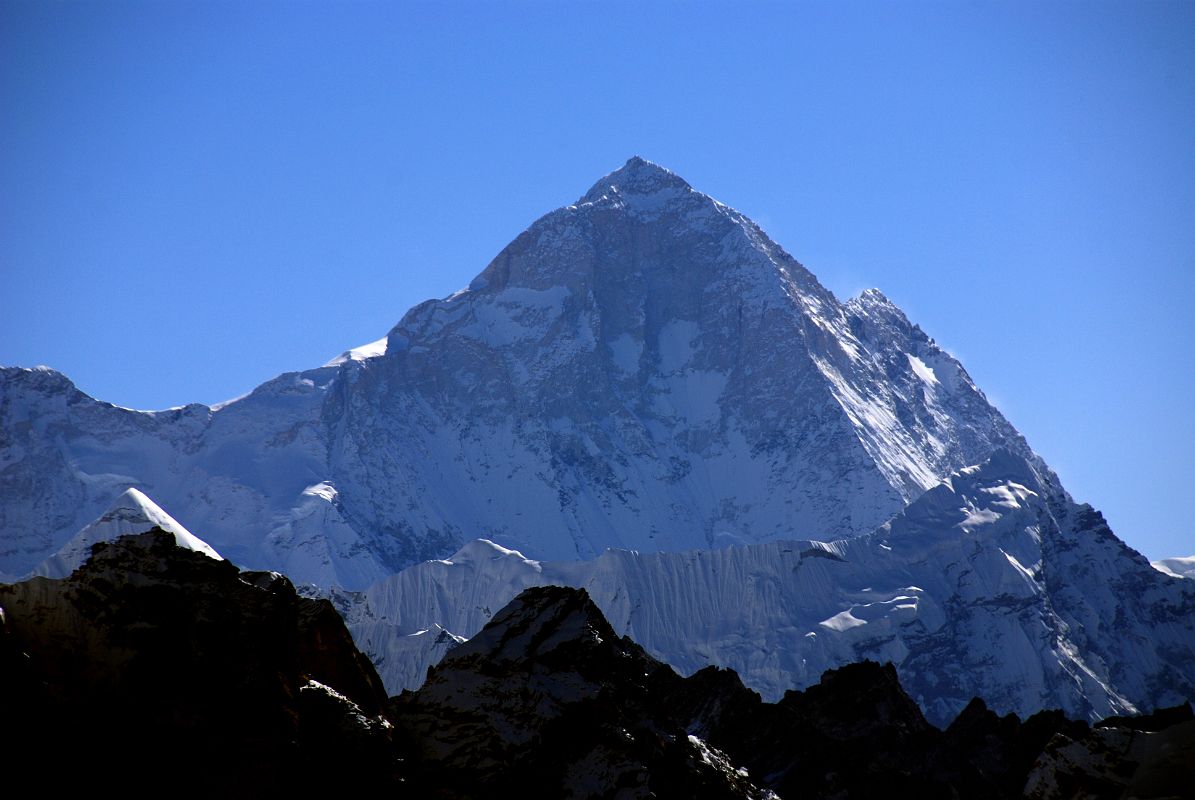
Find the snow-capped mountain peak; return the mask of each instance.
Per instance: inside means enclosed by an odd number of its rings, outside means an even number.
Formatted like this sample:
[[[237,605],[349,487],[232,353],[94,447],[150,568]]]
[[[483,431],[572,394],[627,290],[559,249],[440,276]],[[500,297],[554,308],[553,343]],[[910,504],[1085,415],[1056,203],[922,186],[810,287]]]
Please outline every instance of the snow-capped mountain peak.
[[[197,552],[216,560],[225,560],[216,550],[188,530],[138,489],[130,487],[117,498],[108,510],[81,530],[58,551],[35,568],[29,575],[56,578],[66,577],[86,561],[94,544],[114,540],[124,535],[141,533],[158,528],[172,535],[178,547]]]
[[[487,539],[476,539],[465,544],[455,553],[442,562],[454,565],[482,565],[506,559],[513,560],[534,570],[538,568],[538,562],[525,558],[520,552],[499,545]]]
[[[882,309],[899,311],[899,309],[879,288],[873,287],[864,290],[856,297],[849,301],[864,309],[873,309],[882,308]]]
[[[284,572],[297,582],[369,592],[374,615],[354,628],[362,647],[390,666],[431,642],[443,652],[477,630],[522,587],[553,582],[585,586],[613,625],[687,671],[709,663],[731,664],[766,695],[816,680],[823,668],[868,656],[892,660],[934,719],[946,719],[977,693],[1001,710],[1033,711],[1047,701],[1081,715],[1118,711],[1193,690],[1195,583],[1165,577],[1116,539],[1096,510],[1073,503],[1051,471],[977,387],[961,365],[876,289],[842,303],[752,221],[652,163],[636,158],[601,180],[577,203],[547,213],[509,243],[465,290],[412,308],[380,343],[350,351],[326,366],[281,375],[229,403],[140,413],[91,399],[56,372],[0,368],[0,571],[23,575],[134,484],[186,520],[226,556],[251,568]]]
[[[23,573],[97,514],[114,493],[136,483],[203,531],[222,553],[252,567],[285,571],[298,582],[358,589],[406,564],[447,556],[479,536],[535,559],[592,558],[611,547],[657,552],[796,538],[837,539],[869,532],[952,471],[982,461],[1001,446],[1033,462],[1032,451],[952,358],[876,291],[842,304],[751,220],[651,162],[634,157],[574,203],[542,216],[504,248],[465,291],[412,308],[380,343],[350,351],[324,367],[282,375],[228,404],[148,415],[119,409],[7,370],[0,371],[0,422],[8,435],[0,444],[0,570]],[[319,484],[335,492],[308,493]]]
[[[325,363],[323,367],[335,367],[351,361],[360,361],[385,355],[388,344],[388,336],[346,351],[339,356]]]
[[[596,203],[609,198],[617,198],[634,206],[660,205],[685,196],[694,191],[688,183],[672,171],[634,155],[620,168],[600,179],[577,201],[576,205]],[[648,198],[654,198],[650,203],[643,202]]]

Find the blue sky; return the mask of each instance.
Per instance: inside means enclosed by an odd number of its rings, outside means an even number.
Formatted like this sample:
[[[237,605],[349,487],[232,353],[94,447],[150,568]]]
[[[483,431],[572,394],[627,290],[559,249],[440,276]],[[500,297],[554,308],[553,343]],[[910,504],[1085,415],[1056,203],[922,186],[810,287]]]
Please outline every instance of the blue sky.
[[[598,178],[636,153],[675,170],[698,188],[749,214],[841,298],[877,285],[965,364],[977,382],[1056,470],[1075,496],[1102,509],[1120,535],[1151,557],[1195,553],[1187,505],[1195,496],[1195,358],[1195,3],[904,3],[72,3],[7,1],[0,15],[0,364],[55,366],[97,398],[140,409],[228,399],[283,371],[319,365],[342,350],[381,337],[414,303],[458,290],[534,218],[581,195]]]

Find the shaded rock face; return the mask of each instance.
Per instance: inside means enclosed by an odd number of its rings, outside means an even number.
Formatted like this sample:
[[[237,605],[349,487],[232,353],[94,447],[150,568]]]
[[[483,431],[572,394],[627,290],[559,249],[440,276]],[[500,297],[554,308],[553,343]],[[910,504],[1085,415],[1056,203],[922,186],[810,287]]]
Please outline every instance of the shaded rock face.
[[[527,590],[503,609],[477,637],[449,652],[418,693],[405,693],[394,701],[393,716],[409,752],[417,791],[448,797],[507,796],[562,797],[614,796],[731,798],[767,796],[716,752],[694,740],[670,717],[661,717],[657,710],[658,684],[677,680],[671,670],[645,655],[632,641],[617,636],[584,592],[554,586]]]
[[[65,580],[38,578],[0,588],[4,620],[0,657],[6,666],[3,688],[5,751],[26,765],[62,764],[70,769],[58,779],[91,787],[145,789],[160,780],[200,793],[249,794],[323,784],[348,770],[375,787],[391,784],[395,765],[381,684],[369,661],[356,650],[340,618],[328,602],[299,599],[287,578],[271,573],[241,573],[231,564],[176,546],[174,534],[158,530],[96,545],[89,561]]]
[[[1014,714],[998,717],[976,698],[945,732],[929,724],[901,686],[893,666],[862,662],[826,672],[821,682],[802,692],[788,692],[778,703],[764,703],[730,671],[708,668],[683,681],[679,690],[668,696],[668,707],[694,731],[783,797],[851,797],[1018,798],[1027,776],[1046,743],[1061,731],[1078,737],[1088,731],[1087,723],[1072,721],[1059,712],[1043,712],[1022,723]]]
[[[421,690],[385,701],[376,677],[328,602],[300,599],[285,577],[245,571],[176,546],[172,534],[156,531],[96,546],[93,557],[69,578],[0,586],[0,737],[8,774],[40,781],[58,792],[256,796],[352,791],[421,797],[870,798],[874,797],[1019,798],[1024,786],[1032,798],[1179,796],[1191,783],[1195,720],[1188,705],[1148,716],[1109,719],[1096,728],[1047,711],[1025,720],[997,715],[975,699],[944,733],[928,723],[902,687],[892,666],[863,662],[827,672],[819,684],[766,704],[731,671],[710,667],[684,679],[614,631],[584,590],[549,586],[526,589],[473,638],[452,648]]]
[[[1059,735],[1053,738],[1035,763],[1026,783],[1024,795],[1032,800],[1063,800],[1069,798],[1181,798],[1190,796],[1195,786],[1195,718],[1188,704],[1142,718],[1120,718],[1107,721],[1078,736]]]
[[[902,687],[892,666],[863,662],[827,672],[819,684],[766,704],[731,671],[708,667],[685,679],[653,659],[629,639],[618,637],[583,590],[549,586],[526,589],[471,640],[450,651],[418,692],[405,692],[393,701],[393,713],[417,790],[446,797],[474,797],[491,790],[540,797],[755,796],[835,798],[861,797],[1019,798],[1031,774],[1036,785],[1103,785],[1097,770],[1070,754],[1093,736],[1118,739],[1139,736],[1125,726],[1106,734],[1051,710],[1022,721],[1014,715],[998,716],[977,699],[944,732],[929,724]],[[1166,734],[1147,754],[1101,762],[1103,768],[1133,772],[1138,761],[1162,764],[1149,778],[1174,780],[1175,766],[1166,760],[1184,740],[1190,707],[1182,706],[1143,723],[1140,718],[1113,718],[1108,725],[1162,728]]]

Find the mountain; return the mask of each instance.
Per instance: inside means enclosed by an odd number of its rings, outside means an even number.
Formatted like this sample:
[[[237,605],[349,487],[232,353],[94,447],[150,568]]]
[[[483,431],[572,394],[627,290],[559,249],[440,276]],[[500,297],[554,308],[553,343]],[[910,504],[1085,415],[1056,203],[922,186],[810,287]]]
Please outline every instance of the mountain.
[[[1152,562],[1151,563],[1154,568],[1168,575],[1181,578],[1195,578],[1195,556],[1188,557],[1174,557]]]
[[[587,587],[617,629],[687,674],[710,664],[731,666],[769,699],[817,680],[824,670],[867,657],[889,659],[932,721],[945,722],[979,694],[998,711],[1027,714],[1050,705],[1087,719],[1191,698],[1195,645],[1193,583],[1165,576],[1116,539],[1097,512],[1072,500],[1055,476],[969,379],[964,369],[875,289],[841,303],[751,221],[655,165],[634,157],[571,204],[539,219],[505,248],[465,290],[411,309],[387,336],[314,369],[281,375],[231,403],[141,413],[94,400],[46,368],[0,370],[0,571],[24,575],[65,546],[76,554],[99,533],[82,531],[131,488],[161,504],[226,558],[329,591],[349,616],[354,635],[394,688],[419,686],[427,666],[475,632],[523,587],[546,583]],[[163,522],[137,500],[130,514]]]
[[[536,586],[519,594],[472,640],[449,653],[418,692],[402,694],[392,707],[399,738],[409,740],[415,792],[452,797],[502,796],[565,797],[621,796],[634,797],[775,797],[761,781],[773,781],[811,755],[808,743],[770,741],[764,750],[780,764],[767,772],[750,770],[701,738],[722,735],[730,717],[762,722],[768,715],[756,696],[736,684],[732,673],[712,683],[705,674],[685,681],[627,638],[618,636],[583,590]],[[841,706],[824,715],[805,714],[800,722],[810,729],[845,722],[842,706],[852,705],[852,694],[867,698],[855,706],[868,708],[867,732],[825,748],[844,761],[864,742],[873,765],[884,758],[873,731],[888,733],[884,744],[901,743],[903,751],[924,751],[929,727],[893,677],[885,683],[877,664],[859,681],[844,681],[829,691]],[[878,719],[870,713],[878,698],[892,699],[892,712]],[[890,780],[905,769],[871,768]],[[822,796],[806,786],[800,796]]]
[[[180,544],[177,532],[157,529],[95,544],[92,556],[66,579],[35,578],[13,585],[0,585],[0,746],[13,773],[35,778],[54,794],[108,790],[134,796],[173,792],[191,796],[261,797],[342,787],[348,778],[362,788],[394,791],[399,779],[383,687],[368,660],[357,651],[340,618],[327,601],[300,598],[287,578],[275,573],[241,572],[228,562]]]
[[[1014,798],[1029,782],[1035,798],[1118,797],[1130,786],[1139,797],[1180,796],[1195,775],[1188,753],[1195,722],[1190,706],[1175,706],[1149,718],[1109,718],[1094,729],[1051,710],[1022,721],[1014,715],[998,716],[976,699],[943,731],[929,724],[903,689],[892,666],[867,661],[828,671],[804,692],[788,691],[775,703],[765,703],[730,671],[707,668],[685,679],[651,657],[631,639],[618,636],[584,590],[555,587],[527,588],[497,613],[475,638],[449,652],[417,692],[406,692],[392,702],[391,711],[409,770],[409,788],[419,796],[619,797]]]
[[[953,471],[983,461],[999,448],[1015,454],[1052,482],[1048,469],[973,383],[963,368],[875,289],[841,303],[753,222],[660,167],[635,157],[568,206],[543,216],[506,247],[465,290],[411,309],[383,341],[351,351],[319,368],[282,375],[229,403],[141,413],[93,400],[52,369],[0,369],[0,571],[22,575],[55,551],[131,485],[154,497],[225,556],[253,567],[280,570],[301,582],[359,590],[404,566],[449,555],[479,535],[538,559],[594,558],[611,546],[655,553],[803,538],[837,540],[870,532]]]
[[[529,590],[510,602],[476,638],[451,652],[419,692],[398,698],[392,710],[400,738],[410,742],[414,794],[453,797],[577,797],[624,796],[631,797],[774,798],[754,785],[749,776],[659,711],[656,684],[676,676],[629,640],[619,638],[582,591],[547,587]]]
[[[999,717],[976,698],[943,732],[927,723],[890,666],[868,661],[829,671],[804,692],[788,691],[777,703],[765,703],[730,671],[708,667],[685,679],[613,629],[583,589],[535,586],[517,595],[472,639],[451,650],[420,690],[387,700],[376,675],[327,601],[302,599],[285,576],[247,571],[180,545],[174,533],[156,529],[95,544],[91,557],[66,579],[35,578],[0,588],[0,747],[19,774],[34,775],[55,792],[105,792],[243,797],[325,794],[350,785],[361,791],[421,797],[552,797],[841,798],[887,796],[1017,798],[1028,781],[1033,797],[1100,796],[1178,796],[1193,778],[1189,752],[1195,724],[1190,706],[1177,706],[1148,717],[1111,718],[1092,728],[1052,710],[1029,718]]]
[[[1001,450],[981,465],[957,471],[869,535],[833,542],[785,541],[707,551],[653,554],[611,550],[591,561],[539,562],[488,541],[472,542],[450,558],[417,564],[359,593],[337,597],[357,644],[373,659],[391,692],[420,686],[427,669],[486,624],[492,613],[528,586],[552,584],[585,588],[619,634],[632,637],[652,654],[687,675],[712,664],[733,669],[767,700],[777,700],[789,689],[814,685],[825,671],[868,658],[893,662],[903,684],[934,724],[946,725],[977,695],[997,712],[1028,716],[1044,708],[1060,708],[1072,717],[1093,719],[1145,711],[1195,698],[1195,583],[1167,577],[1114,537],[1095,510],[1075,503],[1022,458]]]
[[[1073,732],[1052,738],[1034,763],[1020,794],[1028,800],[1063,800],[1067,798],[1178,798],[1186,796],[1195,782],[1195,761],[1190,757],[1195,750],[1195,721],[1189,704],[1162,710],[1146,717],[1112,718],[1103,721],[1084,734],[1076,736]]]
[[[223,559],[216,551],[181,525],[143,493],[134,488],[128,488],[107,511],[76,534],[56,553],[33,570],[32,576],[62,578],[70,575],[90,557],[92,546],[97,543],[111,541],[128,534],[143,533],[157,528],[173,535],[176,546],[203,554],[218,561]]]

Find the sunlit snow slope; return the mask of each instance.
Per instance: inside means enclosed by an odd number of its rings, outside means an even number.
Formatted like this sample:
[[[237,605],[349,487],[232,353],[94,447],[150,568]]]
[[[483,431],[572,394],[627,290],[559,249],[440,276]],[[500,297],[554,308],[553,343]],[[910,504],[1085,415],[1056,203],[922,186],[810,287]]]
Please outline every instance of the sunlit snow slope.
[[[30,575],[63,579],[84,563],[91,554],[91,548],[95,543],[112,541],[124,535],[142,533],[157,528],[171,534],[179,547],[201,553],[216,560],[224,560],[213,548],[189,531],[137,489],[130,488],[120,496],[112,506],[98,518],[82,529],[54,554],[36,567]]]
[[[1162,572],[1173,577],[1190,578],[1195,579],[1195,556],[1188,557],[1174,557],[1152,562],[1152,566]]]

